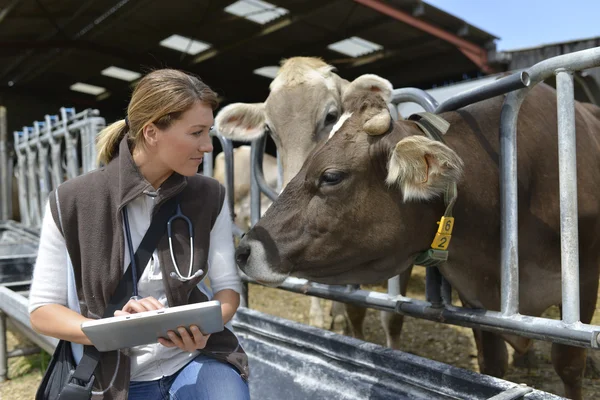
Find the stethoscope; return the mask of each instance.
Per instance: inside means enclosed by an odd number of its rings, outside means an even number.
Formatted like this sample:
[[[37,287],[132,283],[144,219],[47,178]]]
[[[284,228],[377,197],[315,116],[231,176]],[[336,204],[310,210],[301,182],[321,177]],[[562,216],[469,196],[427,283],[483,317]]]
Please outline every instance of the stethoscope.
[[[178,202],[175,214],[168,219],[167,224],[167,230],[171,259],[175,269],[175,272],[170,272],[170,277],[178,280],[182,282],[193,280],[205,272],[201,268],[192,275],[192,272],[194,257],[193,247],[194,235],[193,225],[190,219],[182,213],[180,204]],[[176,219],[181,219],[187,224],[188,228],[190,244],[190,259],[189,268],[187,276],[182,275],[178,267],[175,257],[172,244],[172,224]],[[131,271],[133,278],[133,294],[131,299],[139,300],[142,298],[138,295],[137,280],[137,267],[133,249],[127,210],[127,207],[123,207],[123,212],[127,243],[131,261]]]

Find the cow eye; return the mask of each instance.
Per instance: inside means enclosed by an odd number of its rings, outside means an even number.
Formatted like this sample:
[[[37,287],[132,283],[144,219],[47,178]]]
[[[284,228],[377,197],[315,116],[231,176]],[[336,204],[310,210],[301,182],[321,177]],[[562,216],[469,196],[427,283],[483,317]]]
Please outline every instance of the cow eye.
[[[320,184],[326,186],[333,186],[338,184],[342,182],[342,181],[345,177],[345,173],[338,171],[333,170],[329,170],[323,172],[320,178]]]
[[[330,112],[326,115],[325,120],[325,124],[331,124],[337,121],[338,117],[338,116],[337,112]]]

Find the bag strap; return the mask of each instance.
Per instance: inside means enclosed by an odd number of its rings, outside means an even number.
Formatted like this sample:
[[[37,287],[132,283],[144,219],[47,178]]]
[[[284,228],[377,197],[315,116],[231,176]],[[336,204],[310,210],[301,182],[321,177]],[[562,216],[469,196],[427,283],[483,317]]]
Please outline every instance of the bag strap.
[[[152,255],[158,244],[159,239],[163,236],[166,230],[168,220],[174,213],[180,196],[175,196],[166,201],[154,216],[148,229],[139,246],[134,255],[135,261],[137,268],[137,280],[141,277]],[[113,317],[115,311],[122,309],[129,299],[133,291],[132,266],[131,261],[105,309],[103,318]]]
[[[154,216],[148,229],[134,255],[135,261],[139,268],[138,275],[138,279],[142,274],[158,244],[159,239],[165,234],[168,219],[173,214],[179,200],[179,196],[175,196],[166,201]],[[66,383],[65,389],[74,389],[73,386],[90,388],[94,378],[93,374],[99,362],[100,356],[100,352],[93,346],[86,345],[80,362],[74,371],[72,371]],[[130,297],[133,290],[133,282],[130,263],[105,309],[103,318],[113,317],[114,311],[119,310],[126,304]],[[73,379],[81,380],[82,385],[78,385]]]

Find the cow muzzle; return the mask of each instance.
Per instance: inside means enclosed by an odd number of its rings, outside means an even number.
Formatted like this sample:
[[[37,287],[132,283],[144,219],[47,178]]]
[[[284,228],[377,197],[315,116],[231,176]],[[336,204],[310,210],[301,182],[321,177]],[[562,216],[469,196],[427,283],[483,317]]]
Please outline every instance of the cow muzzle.
[[[262,284],[269,286],[276,286],[280,284],[289,276],[289,272],[284,272],[279,270],[282,265],[275,244],[269,241],[262,240],[251,230],[240,242],[235,252],[235,259],[239,268],[250,277]]]

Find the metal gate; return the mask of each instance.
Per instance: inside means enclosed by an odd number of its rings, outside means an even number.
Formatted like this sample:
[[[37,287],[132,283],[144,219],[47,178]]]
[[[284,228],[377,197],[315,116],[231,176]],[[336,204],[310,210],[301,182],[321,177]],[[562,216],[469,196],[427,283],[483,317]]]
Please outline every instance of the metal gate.
[[[531,338],[590,348],[600,348],[600,327],[581,323],[579,316],[579,274],[575,129],[573,72],[600,66],[600,47],[556,57],[543,61],[529,68],[459,94],[438,105],[432,97],[420,89],[410,88],[394,90],[390,109],[394,118],[398,118],[394,105],[403,102],[416,102],[427,111],[438,113],[449,111],[502,94],[507,94],[501,111],[500,142],[501,173],[500,177],[502,234],[501,239],[501,311],[478,310],[450,305],[450,286],[444,283],[437,269],[428,268],[426,288],[428,302],[399,296],[398,276],[391,279],[388,294],[361,290],[351,290],[345,286],[329,286],[291,277],[279,285],[280,289],[441,322],[482,329],[498,333],[512,333]],[[533,86],[554,75],[556,76],[558,115],[562,285],[563,317],[561,321],[518,314],[518,238],[516,140],[517,121],[520,105]],[[252,180],[251,189],[252,203],[251,216],[253,225],[259,220],[261,191],[273,201],[279,196],[266,182],[261,168],[266,140],[264,136],[252,142]],[[245,282],[256,282],[245,275]]]
[[[26,226],[39,228],[43,217],[43,208],[46,203],[49,192],[66,180],[90,171],[96,168],[96,153],[95,142],[96,136],[105,126],[105,119],[100,117],[98,110],[87,109],[77,113],[74,108],[61,107],[59,115],[46,115],[44,121],[35,121],[33,126],[25,127],[20,131],[14,132],[14,146],[17,162],[17,170],[19,201],[19,207],[21,215],[21,222]],[[12,195],[11,190],[3,189],[3,203],[8,204]],[[11,179],[7,173],[5,184],[10,184]],[[8,171],[13,164],[9,159],[7,169]]]

